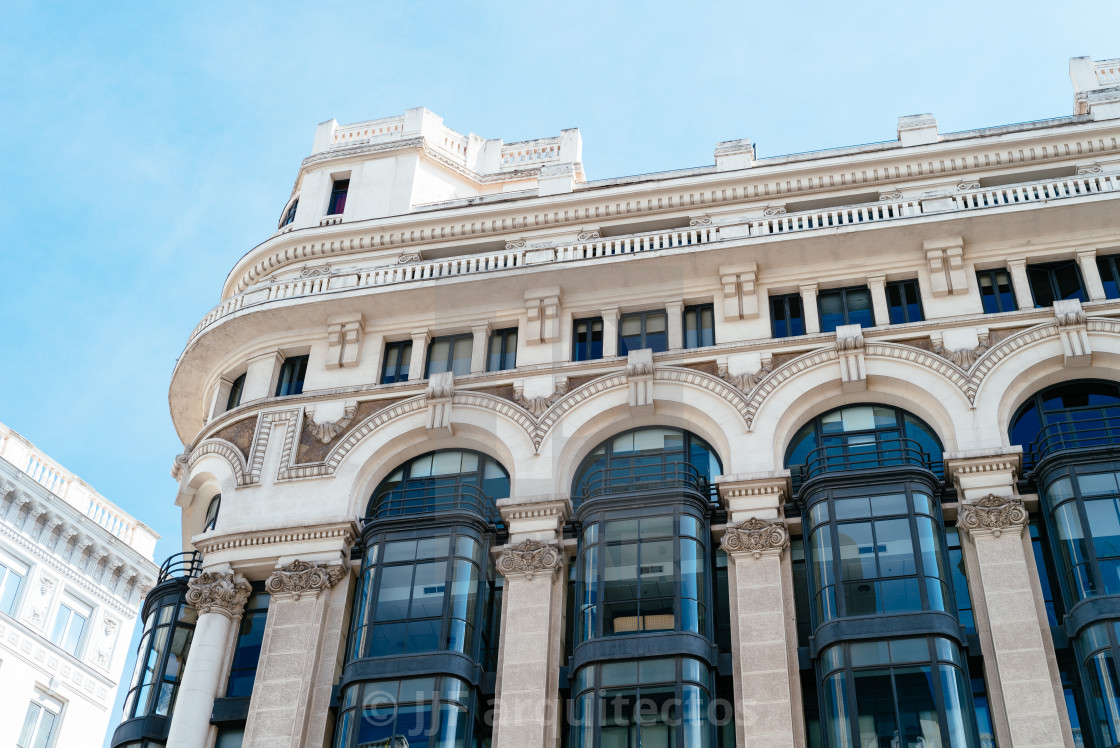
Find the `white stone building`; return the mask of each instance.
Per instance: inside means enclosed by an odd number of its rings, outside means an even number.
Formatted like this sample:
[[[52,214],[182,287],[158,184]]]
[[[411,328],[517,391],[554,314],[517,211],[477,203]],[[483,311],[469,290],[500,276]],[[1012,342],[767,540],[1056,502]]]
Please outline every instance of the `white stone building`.
[[[1073,116],[949,134],[928,114],[900,118],[897,141],[761,159],[747,139],[718,144],[713,166],[625,178],[587,180],[578,131],[510,144],[455,132],[427,109],[352,125],[320,124],[275,233],[234,263],[217,305],[191,334],[170,383],[170,408],[185,450],[176,462],[186,558],[147,603],[198,614],[183,672],[154,674],[179,689],[167,716],[152,713],[150,693],[131,700],[114,745],[577,748],[632,746],[1111,746],[1120,741],[1120,486],[1120,61],[1072,60]]]
[[[24,748],[99,748],[119,715],[111,713],[129,650],[129,639],[145,591],[155,584],[157,569],[151,558],[158,536],[43,453],[17,433],[0,422],[0,745]]]

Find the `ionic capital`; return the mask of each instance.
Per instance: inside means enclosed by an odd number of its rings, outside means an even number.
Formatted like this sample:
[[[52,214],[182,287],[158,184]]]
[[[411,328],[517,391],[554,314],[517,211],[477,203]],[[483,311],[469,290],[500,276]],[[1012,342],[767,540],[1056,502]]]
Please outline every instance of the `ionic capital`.
[[[314,564],[299,560],[295,560],[271,574],[264,585],[271,596],[288,596],[297,601],[304,595],[315,598],[335,585],[346,574],[342,566],[327,566],[323,564]]]
[[[187,602],[195,608],[200,616],[211,612],[218,613],[232,619],[239,619],[252,590],[251,586],[242,575],[228,572],[205,572],[188,583],[189,588],[186,595]]]

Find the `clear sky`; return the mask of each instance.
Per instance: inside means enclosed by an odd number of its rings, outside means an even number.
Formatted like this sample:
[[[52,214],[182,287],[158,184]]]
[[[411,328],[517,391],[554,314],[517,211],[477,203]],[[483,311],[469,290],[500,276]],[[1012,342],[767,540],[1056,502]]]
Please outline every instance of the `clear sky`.
[[[345,123],[402,113],[407,107],[426,106],[454,129],[508,141],[552,135],[569,126],[582,129],[585,171],[591,179],[710,164],[718,141],[751,137],[761,157],[893,139],[898,115],[932,112],[946,132],[1071,114],[1070,56],[1120,57],[1120,2],[759,3],[753,2],[382,3],[188,2],[37,3],[8,0],[0,24],[0,418],[162,535],[156,561],[179,550],[179,525],[169,468],[181,446],[170,423],[166,394],[171,371],[191,329],[217,301],[223,279],[238,257],[272,233],[318,122],[334,117]]]

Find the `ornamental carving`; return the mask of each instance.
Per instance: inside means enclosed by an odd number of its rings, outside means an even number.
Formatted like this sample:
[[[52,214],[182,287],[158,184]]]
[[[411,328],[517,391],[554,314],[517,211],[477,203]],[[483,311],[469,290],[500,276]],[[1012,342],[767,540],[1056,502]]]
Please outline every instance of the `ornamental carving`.
[[[1087,317],[1079,303],[1078,304],[1065,306],[1060,311],[1056,309],[1055,316],[1059,327],[1078,325],[1084,325],[1087,321]]]
[[[773,364],[768,361],[762,365],[760,369],[752,373],[733,374],[725,367],[720,367],[718,371],[718,376],[744,393],[749,392],[756,387],[773,369]]]
[[[336,421],[321,423],[315,423],[313,411],[308,410],[304,413],[307,424],[308,431],[324,444],[328,444],[348,427],[355,417],[357,410],[357,404],[345,407],[344,416]]]
[[[577,241],[586,241],[591,240],[600,239],[600,231],[582,231],[577,236]]]
[[[341,566],[328,567],[322,564],[314,564],[299,560],[295,560],[272,574],[266,582],[266,590],[272,595],[290,595],[293,600],[298,600],[304,595],[316,597],[333,586],[344,576],[345,572]]]
[[[704,217],[690,219],[690,227],[704,226],[708,226],[712,224],[712,219],[706,216]]]
[[[779,215],[783,215],[787,212],[785,207],[773,207],[764,209],[763,214],[764,217],[769,217]]]
[[[757,559],[766,551],[780,551],[789,544],[789,534],[782,520],[769,520],[753,517],[743,522],[727,528],[721,542],[721,548],[728,553],[751,553]]]
[[[962,191],[972,190],[976,189],[980,189],[981,185],[978,181],[971,181],[967,182],[962,182],[957,185],[957,190]]]
[[[399,265],[415,263],[421,261],[422,257],[420,253],[406,253],[399,255],[395,263]]]
[[[552,395],[544,397],[538,397],[526,398],[523,393],[523,389],[519,387],[514,388],[513,400],[536,418],[540,418],[552,405],[564,396],[567,392],[568,387],[566,382],[562,382],[557,384]]]
[[[896,192],[889,192],[880,194],[879,201],[901,200],[903,195],[899,192],[895,191]]]
[[[538,574],[553,575],[563,567],[564,555],[558,546],[533,540],[525,540],[513,547],[504,549],[497,561],[497,569],[505,577],[522,575],[529,579]]]
[[[304,265],[301,269],[299,276],[301,278],[306,278],[328,276],[332,274],[333,270],[330,264],[324,264],[320,266],[314,266]]]
[[[954,350],[946,349],[940,339],[931,341],[933,350],[935,353],[958,366],[967,372],[972,366],[990,347],[990,338],[986,335],[980,335],[978,345],[972,348],[965,348]]]
[[[1002,531],[1010,529],[1020,530],[1028,522],[1028,513],[1022,500],[1014,497],[1002,497],[993,494],[971,503],[962,504],[958,518],[958,526],[969,531],[991,531],[995,537],[999,537]]]
[[[518,241],[507,242],[505,246],[506,251],[507,250],[522,249],[526,247],[526,242],[521,240],[516,240]]]
[[[187,602],[196,609],[200,616],[212,612],[221,614],[232,619],[241,617],[245,605],[252,591],[250,584],[239,574],[231,572],[204,572],[199,576],[190,580],[186,598]]]
[[[1077,171],[1077,175],[1087,175],[1098,174],[1102,173],[1102,167],[1099,165],[1091,165],[1093,166],[1078,168]]]

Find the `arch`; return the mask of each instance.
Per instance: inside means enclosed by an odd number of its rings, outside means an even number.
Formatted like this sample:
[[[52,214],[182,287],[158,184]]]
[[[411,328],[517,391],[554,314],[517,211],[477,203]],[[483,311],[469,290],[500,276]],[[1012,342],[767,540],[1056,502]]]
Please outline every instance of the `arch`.
[[[433,514],[439,511],[438,506],[460,508],[463,504],[474,502],[473,509],[485,510],[483,514],[496,516],[496,505],[492,502],[509,496],[509,470],[486,452],[460,448],[432,450],[400,463],[381,480],[370,496],[365,513],[366,517],[406,514]],[[424,512],[409,511],[411,498],[418,488],[422,492],[421,497],[426,505]],[[396,506],[382,504],[382,497],[398,502]],[[379,508],[386,510],[386,514],[375,514]],[[493,474],[492,467],[500,471],[501,476]],[[454,486],[447,483],[454,480]]]
[[[240,450],[228,441],[218,438],[209,438],[192,450],[186,464],[188,471],[193,474],[195,466],[205,458],[212,456],[218,458],[225,463],[228,467],[233,479],[233,485],[240,486],[250,484],[247,464]]]

